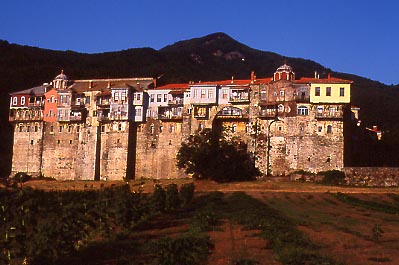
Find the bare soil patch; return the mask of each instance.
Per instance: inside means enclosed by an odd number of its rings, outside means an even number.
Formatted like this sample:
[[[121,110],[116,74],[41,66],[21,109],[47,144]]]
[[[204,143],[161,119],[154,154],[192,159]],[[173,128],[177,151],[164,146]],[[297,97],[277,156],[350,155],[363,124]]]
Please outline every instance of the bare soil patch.
[[[273,252],[268,247],[268,242],[264,239],[261,238],[257,235],[261,232],[257,230],[243,230],[242,226],[231,222],[228,220],[224,220],[224,223],[220,226],[220,230],[214,231],[208,233],[212,241],[216,245],[211,255],[208,260],[208,264],[217,265],[233,264],[240,260],[250,260],[258,262],[259,265],[281,264],[274,259]]]
[[[281,211],[298,223],[298,228],[306,234],[311,241],[320,246],[322,253],[333,257],[337,261],[346,264],[399,264],[399,258],[397,254],[399,251],[399,216],[378,211],[374,211],[362,208],[353,206],[338,200],[328,193],[271,193],[265,192],[260,194],[252,192],[252,196]],[[378,199],[381,201],[391,202],[389,196],[384,194],[357,194],[351,195],[363,200],[373,200]],[[373,240],[373,227],[379,224],[383,232],[379,240]]]

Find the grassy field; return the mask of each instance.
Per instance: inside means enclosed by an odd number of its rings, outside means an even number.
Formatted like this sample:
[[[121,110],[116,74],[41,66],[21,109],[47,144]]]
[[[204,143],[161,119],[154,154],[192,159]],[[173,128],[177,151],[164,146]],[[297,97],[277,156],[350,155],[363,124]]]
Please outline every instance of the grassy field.
[[[181,254],[186,257],[192,255],[193,260],[202,260],[198,264],[287,264],[399,264],[399,188],[365,188],[325,186],[312,183],[259,181],[251,182],[220,184],[209,181],[194,181],[196,190],[193,205],[184,209],[155,215],[139,226],[124,232],[110,241],[100,241],[85,249],[80,249],[78,255],[92,257],[84,264],[150,264],[154,253],[166,248],[168,254],[166,258],[178,260]],[[50,190],[95,190],[121,186],[126,182],[46,181],[29,181],[23,185],[37,189]],[[148,193],[150,197],[156,183],[165,187],[173,182],[179,185],[194,182],[190,178],[181,180],[137,180],[129,182],[131,191]],[[197,235],[206,236],[210,241],[201,241]],[[199,251],[187,252],[187,248]],[[175,252],[180,254],[175,256],[168,255]]]

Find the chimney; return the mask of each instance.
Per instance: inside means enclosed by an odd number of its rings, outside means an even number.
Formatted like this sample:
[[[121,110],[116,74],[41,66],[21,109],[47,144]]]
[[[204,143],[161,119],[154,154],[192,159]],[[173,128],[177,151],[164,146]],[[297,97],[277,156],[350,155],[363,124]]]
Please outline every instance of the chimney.
[[[108,89],[111,88],[111,83],[109,79],[108,82],[107,87]]]
[[[154,78],[153,79],[154,88],[158,87],[157,86],[157,80],[158,79]]]
[[[231,84],[235,83],[234,82],[234,76],[232,76],[231,79]]]
[[[255,72],[253,71],[251,71],[251,83],[253,83],[255,79]]]
[[[317,76],[317,71],[315,71],[314,73],[314,77],[316,80]]]
[[[327,78],[330,79],[331,77],[331,73],[329,71]]]
[[[90,80],[89,83],[89,89],[93,88],[92,87],[92,82],[94,82]]]

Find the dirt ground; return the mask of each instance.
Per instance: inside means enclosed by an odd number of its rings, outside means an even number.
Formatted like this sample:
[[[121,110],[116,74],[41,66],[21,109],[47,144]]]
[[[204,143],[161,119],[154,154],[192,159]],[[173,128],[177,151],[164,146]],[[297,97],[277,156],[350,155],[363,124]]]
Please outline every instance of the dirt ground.
[[[382,193],[394,193],[399,194],[399,188],[378,188],[356,187],[341,187],[320,185],[318,184],[306,182],[281,182],[269,180],[261,180],[249,182],[217,183],[213,181],[205,180],[179,179],[168,179],[156,180],[140,179],[127,182],[121,181],[59,181],[33,180],[26,183],[23,185],[38,189],[49,190],[69,190],[102,189],[100,188],[129,184],[133,191],[152,192],[155,184],[160,184],[163,186],[173,183],[180,185],[186,183],[194,182],[197,191],[202,192],[214,191],[229,192],[239,191],[254,192],[281,192],[310,193],[322,193],[329,192],[333,193],[337,192],[348,193],[373,193],[377,194]]]
[[[399,264],[399,218],[398,214],[390,214],[366,209],[359,207],[355,207],[340,201],[328,193],[275,193],[261,192],[263,193],[252,192],[251,195],[272,207],[282,211],[298,223],[298,228],[306,234],[310,240],[321,247],[321,252],[344,264]],[[390,198],[385,194],[356,194],[350,195],[362,200],[390,202]],[[373,240],[373,234],[372,230],[375,225],[379,225],[384,232],[379,240]]]

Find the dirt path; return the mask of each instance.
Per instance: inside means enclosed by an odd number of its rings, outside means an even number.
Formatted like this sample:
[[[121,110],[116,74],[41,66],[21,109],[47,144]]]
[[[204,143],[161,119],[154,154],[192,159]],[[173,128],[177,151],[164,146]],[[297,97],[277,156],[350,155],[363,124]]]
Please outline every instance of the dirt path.
[[[208,260],[208,265],[221,265],[236,264],[233,262],[248,260],[257,261],[259,265],[281,264],[274,259],[272,250],[268,248],[268,242],[256,235],[261,231],[253,230],[243,230],[241,225],[234,224],[228,220],[225,220],[223,224],[219,227],[221,231],[213,231],[208,233],[215,247],[211,255]]]

